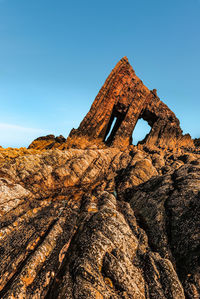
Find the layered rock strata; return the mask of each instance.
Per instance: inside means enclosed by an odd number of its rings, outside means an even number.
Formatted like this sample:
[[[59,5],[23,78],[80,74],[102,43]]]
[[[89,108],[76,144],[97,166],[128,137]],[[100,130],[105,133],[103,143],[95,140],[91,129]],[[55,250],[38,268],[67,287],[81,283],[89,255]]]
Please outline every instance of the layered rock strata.
[[[189,135],[183,135],[180,126],[179,121],[171,110],[158,98],[156,90],[150,91],[136,75],[127,58],[123,57],[118,63],[112,71],[102,87],[92,105],[90,110],[79,126],[78,130],[72,130],[69,136],[73,139],[76,136],[83,136],[93,140],[91,142],[104,142],[115,147],[125,147],[132,144],[132,137],[137,121],[141,118],[148,122],[151,128],[150,132],[143,142],[148,145],[154,145],[163,147],[186,146],[193,146],[193,143]]]
[[[168,151],[155,153],[147,150],[139,150],[135,147],[132,151],[122,151],[118,149],[96,150],[80,150],[74,149],[66,151],[54,150],[45,151],[41,153],[25,155],[6,160],[1,166],[0,193],[0,211],[1,215],[0,242],[1,267],[0,274],[0,298],[175,298],[199,298],[199,267],[198,263],[199,251],[199,200],[200,184],[199,169],[200,159],[199,155],[178,151],[172,154]]]
[[[200,269],[199,265],[200,231],[200,160],[199,139],[195,139],[195,147],[189,135],[183,135],[178,120],[174,114],[157,96],[155,91],[149,91],[138,78],[129,64],[127,58],[123,58],[114,69],[101,89],[90,110],[77,130],[73,130],[67,140],[62,136],[57,137],[50,135],[36,139],[28,149],[0,149],[0,299],[54,299],[58,298],[81,299],[116,299],[200,299]],[[131,145],[132,132],[139,118],[146,120],[152,129],[141,145],[135,146]]]
[[[134,130],[138,120],[142,118],[148,123],[151,128],[150,132],[141,143],[148,145],[154,145],[162,147],[168,147],[172,148],[177,146],[190,147],[194,147],[194,144],[189,134],[183,135],[181,130],[179,121],[174,114],[159,98],[155,89],[151,92],[136,75],[127,58],[123,57],[117,64],[108,77],[93,103],[90,110],[81,123],[78,129],[72,129],[67,140],[62,136],[56,137],[50,135],[36,139],[28,148],[43,149],[55,148],[64,149],[73,147],[80,148],[86,148],[96,145],[102,148],[106,146],[111,146],[121,148],[125,148],[132,144],[132,138]]]

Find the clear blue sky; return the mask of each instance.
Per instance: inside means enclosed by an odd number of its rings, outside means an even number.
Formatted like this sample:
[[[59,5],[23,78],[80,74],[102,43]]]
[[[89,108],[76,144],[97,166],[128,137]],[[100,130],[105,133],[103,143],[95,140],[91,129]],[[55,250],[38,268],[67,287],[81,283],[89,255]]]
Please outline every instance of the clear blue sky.
[[[100,0],[0,0],[0,108],[0,145],[17,147],[26,146],[36,137],[52,133],[67,136],[72,127],[76,128],[89,109],[98,91],[114,66],[123,56],[127,56],[137,74],[150,89],[156,88],[161,99],[174,111],[181,122],[181,126],[184,132],[188,132],[194,137],[200,137],[200,97],[199,93],[200,65],[200,0],[170,0],[166,1],[156,0],[123,0]]]

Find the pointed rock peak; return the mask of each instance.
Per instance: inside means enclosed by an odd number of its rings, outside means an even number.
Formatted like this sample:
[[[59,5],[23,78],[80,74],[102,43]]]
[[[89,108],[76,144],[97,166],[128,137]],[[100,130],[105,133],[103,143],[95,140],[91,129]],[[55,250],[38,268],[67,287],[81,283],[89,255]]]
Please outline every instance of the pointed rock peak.
[[[109,146],[121,147],[125,147],[132,144],[132,135],[138,119],[143,118],[152,128],[150,132],[142,142],[147,144],[151,144],[159,146],[172,146],[180,145],[193,146],[193,143],[189,135],[183,136],[182,131],[179,125],[179,121],[171,110],[158,98],[156,90],[150,91],[135,74],[134,70],[129,63],[128,59],[125,55],[117,64],[109,75],[94,101],[89,112],[83,120],[77,130],[73,129],[69,136],[70,140],[79,136],[79,138],[82,136],[94,144],[104,143]]]
[[[147,145],[153,145],[163,147],[174,147],[178,146],[193,147],[194,145],[190,135],[183,135],[178,120],[175,115],[158,97],[156,89],[150,91],[136,75],[126,56],[118,62],[106,80],[95,99],[89,111],[81,123],[78,129],[72,129],[66,142],[62,141],[65,145],[64,148],[76,147],[79,148],[85,148],[92,145],[100,146],[126,147],[133,143],[132,137],[137,121],[141,118],[148,122],[151,129],[150,133],[140,142]],[[63,146],[55,140],[55,143],[48,144],[51,148]],[[31,146],[36,147],[32,142]]]
[[[123,56],[125,57],[122,57],[120,61],[124,62],[129,63],[127,56]]]

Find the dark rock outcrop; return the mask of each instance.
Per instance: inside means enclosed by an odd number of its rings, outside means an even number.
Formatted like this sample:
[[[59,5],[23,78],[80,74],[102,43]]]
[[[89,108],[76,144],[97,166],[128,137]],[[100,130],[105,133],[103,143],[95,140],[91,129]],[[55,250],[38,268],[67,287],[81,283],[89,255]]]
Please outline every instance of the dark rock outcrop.
[[[194,143],[196,147],[200,147],[200,138],[196,138],[195,140],[194,138]]]
[[[198,298],[200,287],[199,241],[200,237],[199,232],[200,224],[200,203],[199,199],[200,183],[200,158],[189,164],[184,165],[170,174],[153,178],[148,181],[148,182],[135,187],[133,181],[133,187],[125,190],[121,195],[123,199],[129,202],[139,222],[145,230],[149,238],[149,243],[154,250],[160,253],[162,257],[169,259],[174,265],[184,287],[186,292],[187,298]]]

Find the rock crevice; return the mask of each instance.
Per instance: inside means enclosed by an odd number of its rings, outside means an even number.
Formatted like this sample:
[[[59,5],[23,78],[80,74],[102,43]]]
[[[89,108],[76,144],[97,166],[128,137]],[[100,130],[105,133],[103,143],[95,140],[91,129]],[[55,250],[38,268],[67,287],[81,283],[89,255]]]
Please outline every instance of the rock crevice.
[[[195,147],[189,135],[183,135],[178,120],[173,112],[158,98],[156,90],[150,91],[135,74],[126,57],[114,68],[96,98],[90,110],[77,130],[72,130],[67,140],[61,136],[57,137],[50,135],[36,139],[28,149],[0,149],[0,298],[5,299],[58,299],[66,298],[71,299],[118,299],[198,299],[200,295],[199,239],[200,233],[200,164],[199,139],[195,140]],[[132,133],[139,118],[145,119],[151,127],[151,131],[138,146],[131,145]]]
[[[165,147],[184,146],[193,147],[194,145],[189,135],[183,135],[180,126],[179,121],[171,110],[158,98],[156,90],[150,91],[136,75],[125,56],[119,62],[108,77],[96,98],[90,110],[79,126],[77,130],[73,129],[68,137],[73,138],[76,136],[82,137],[83,136],[95,143],[95,139],[97,144],[103,140],[108,146],[121,147],[125,147],[132,144],[132,134],[139,118],[143,118],[151,126],[151,130],[149,134],[142,142],[148,145],[153,145]],[[114,124],[110,133],[110,129],[113,123]]]

